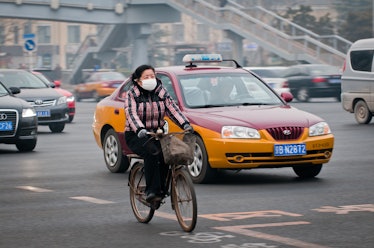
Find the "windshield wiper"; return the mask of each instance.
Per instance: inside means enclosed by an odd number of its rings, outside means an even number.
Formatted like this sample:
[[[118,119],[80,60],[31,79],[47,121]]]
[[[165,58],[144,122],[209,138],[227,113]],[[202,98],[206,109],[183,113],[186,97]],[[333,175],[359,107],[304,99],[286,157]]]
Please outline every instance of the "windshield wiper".
[[[253,103],[245,102],[240,104],[243,106],[247,106],[260,105],[271,105],[273,104],[263,103]]]

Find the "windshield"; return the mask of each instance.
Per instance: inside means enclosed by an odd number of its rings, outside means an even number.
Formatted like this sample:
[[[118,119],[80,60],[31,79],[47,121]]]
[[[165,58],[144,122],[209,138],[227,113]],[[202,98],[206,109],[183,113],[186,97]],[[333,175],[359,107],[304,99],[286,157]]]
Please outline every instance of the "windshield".
[[[103,73],[97,73],[95,76],[95,74],[87,80],[88,82],[95,81],[103,81],[116,80],[120,80],[124,81],[126,79],[124,75],[118,72],[107,72]]]
[[[26,71],[0,71],[0,81],[8,88],[12,87],[25,88],[33,89],[36,88],[47,88],[49,87],[45,84],[38,78],[31,73],[30,73]]]
[[[248,73],[243,74],[241,73],[223,74],[197,74],[185,76],[180,76],[179,80],[183,94],[184,102],[187,107],[194,108],[220,107],[229,106],[252,105],[276,105],[283,104],[281,100],[274,92],[269,89],[267,85],[262,82],[255,77]]]

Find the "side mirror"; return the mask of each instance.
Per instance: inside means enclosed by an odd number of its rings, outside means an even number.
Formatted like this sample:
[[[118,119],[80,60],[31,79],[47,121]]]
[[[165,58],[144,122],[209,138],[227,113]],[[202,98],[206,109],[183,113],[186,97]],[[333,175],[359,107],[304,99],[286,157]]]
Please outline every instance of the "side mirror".
[[[21,92],[20,88],[16,87],[10,87],[9,89],[12,94],[19,94]]]
[[[282,92],[281,95],[282,99],[286,102],[287,102],[287,103],[292,101],[293,100],[293,96],[292,93],[288,92]]]
[[[53,82],[56,88],[60,88],[61,86],[61,81],[60,80],[56,80]]]

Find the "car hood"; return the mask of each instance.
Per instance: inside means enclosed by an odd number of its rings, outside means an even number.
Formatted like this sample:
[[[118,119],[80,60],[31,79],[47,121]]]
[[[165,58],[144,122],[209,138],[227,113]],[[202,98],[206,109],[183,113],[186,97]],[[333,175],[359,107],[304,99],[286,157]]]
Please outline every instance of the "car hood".
[[[68,97],[73,95],[70,91],[60,88],[55,88],[53,89],[62,95],[66,96]]]
[[[30,89],[26,89],[22,88],[20,93],[16,95],[18,96],[17,97],[27,100],[42,99],[42,100],[51,99],[56,99],[62,96],[62,95],[58,93],[58,92],[51,88],[46,88]]]
[[[0,96],[0,108],[3,109],[16,109],[29,108],[32,106],[24,100],[8,95],[4,96]]]
[[[254,128],[258,130],[276,127],[292,126],[307,127],[323,120],[319,117],[307,112],[295,108],[288,105],[284,106],[269,106],[260,105],[256,106],[242,106],[218,108],[196,109],[191,109],[185,112],[187,116],[193,124],[219,132],[221,132],[221,127],[225,125],[232,125],[250,127]]]

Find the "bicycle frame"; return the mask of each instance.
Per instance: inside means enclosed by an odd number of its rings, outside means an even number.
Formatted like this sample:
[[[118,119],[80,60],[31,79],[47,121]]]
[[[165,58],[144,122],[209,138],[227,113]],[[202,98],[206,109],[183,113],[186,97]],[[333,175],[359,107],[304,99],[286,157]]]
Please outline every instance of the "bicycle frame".
[[[176,214],[178,222],[184,231],[191,232],[195,227],[197,219],[197,209],[196,196],[191,178],[187,170],[184,169],[186,165],[177,165],[169,164],[164,166],[168,166],[164,184],[166,192],[162,195],[160,200],[156,200],[151,202],[147,202],[145,191],[146,185],[144,173],[144,161],[139,155],[129,155],[129,161],[131,166],[129,176],[128,184],[130,188],[130,201],[135,217],[142,223],[148,223],[152,218],[156,209],[165,203],[165,199],[170,195],[171,207]]]

